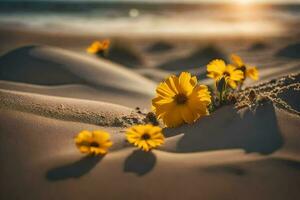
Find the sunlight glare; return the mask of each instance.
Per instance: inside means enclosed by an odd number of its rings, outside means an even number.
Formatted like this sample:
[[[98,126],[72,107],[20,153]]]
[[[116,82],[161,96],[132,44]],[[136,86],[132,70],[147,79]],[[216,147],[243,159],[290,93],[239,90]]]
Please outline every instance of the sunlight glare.
[[[247,5],[251,4],[253,2],[250,0],[235,0],[235,2],[239,4],[244,6]]]

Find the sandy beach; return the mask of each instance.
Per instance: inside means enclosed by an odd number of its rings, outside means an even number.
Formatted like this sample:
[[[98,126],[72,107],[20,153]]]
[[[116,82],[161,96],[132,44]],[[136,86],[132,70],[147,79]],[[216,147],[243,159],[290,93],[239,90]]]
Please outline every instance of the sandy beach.
[[[260,36],[255,37],[239,36],[197,38],[171,37],[139,37],[131,35],[113,35],[77,34],[61,32],[47,32],[23,27],[2,26],[0,30],[0,174],[0,199],[99,199],[186,199],[224,200],[241,199],[261,199],[268,200],[299,199],[300,169],[300,92],[300,38],[297,32],[274,37]],[[150,152],[144,152],[130,145],[126,140],[124,132],[129,126],[145,123],[145,115],[151,108],[151,99],[154,98],[157,85],[169,75],[187,71],[196,76],[201,84],[213,85],[213,81],[207,77],[206,64],[217,57],[228,61],[230,53],[236,53],[249,63],[258,67],[260,77],[258,81],[246,81],[241,91],[237,93],[236,103],[223,106],[192,124],[185,124],[176,128],[164,128],[165,144]],[[105,156],[90,157],[80,153],[74,144],[73,138],[82,130],[95,130],[100,129],[110,132],[113,145]],[[86,48],[93,40],[109,38],[113,44],[108,57],[102,58],[86,53]],[[254,90],[255,97],[250,97]]]

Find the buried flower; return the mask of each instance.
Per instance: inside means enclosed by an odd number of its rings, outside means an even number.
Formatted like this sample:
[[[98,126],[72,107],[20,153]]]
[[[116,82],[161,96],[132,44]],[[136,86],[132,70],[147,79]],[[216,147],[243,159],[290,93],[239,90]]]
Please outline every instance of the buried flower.
[[[93,54],[102,53],[107,50],[108,50],[108,49],[110,45],[110,40],[106,40],[108,39],[101,41],[94,41],[86,50],[88,53]]]
[[[164,135],[162,134],[162,130],[160,127],[151,125],[152,124],[148,124],[146,125],[137,125],[133,126],[128,129],[127,128],[126,135],[127,141],[135,146],[136,146],[144,151],[148,151],[161,145],[164,143]]]
[[[259,76],[257,68],[254,66],[252,66],[246,65],[242,59],[242,58],[235,54],[232,54],[230,57],[231,61],[233,64],[235,66],[244,73],[244,79],[243,77],[242,81],[246,79],[248,77],[254,80],[258,80],[259,78]]]
[[[207,65],[207,72],[208,72],[207,76],[214,79],[216,81],[220,79],[221,79],[222,76],[225,76],[228,84],[232,89],[235,89],[237,87],[237,83],[242,80],[243,80],[244,76],[243,72],[232,65],[226,65],[226,63],[222,60],[220,59],[216,59],[212,61]]]
[[[193,78],[190,73],[186,72],[182,72],[179,77],[173,75],[167,78],[164,82],[160,83],[156,89],[157,96],[152,100],[152,108],[157,117],[158,118],[163,120],[164,124],[168,127],[177,127],[185,122],[190,124],[192,123],[202,116],[209,114],[208,107],[211,102],[211,97],[209,92],[207,86],[203,85],[197,85],[197,79],[194,75]]]
[[[75,138],[75,143],[81,153],[84,153],[93,155],[106,154],[108,150],[108,148],[112,146],[112,142],[111,142],[109,133],[99,130],[92,131],[82,130]]]

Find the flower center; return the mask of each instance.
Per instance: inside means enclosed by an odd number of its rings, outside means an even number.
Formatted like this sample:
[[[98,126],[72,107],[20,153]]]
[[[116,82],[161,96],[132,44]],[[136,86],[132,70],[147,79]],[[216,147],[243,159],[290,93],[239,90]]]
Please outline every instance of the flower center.
[[[147,140],[151,138],[149,134],[148,133],[144,133],[141,137],[143,140]]]
[[[244,79],[243,77],[242,81],[245,80],[246,72],[246,66],[244,64],[241,68],[240,66],[240,69],[243,73],[244,75]]]
[[[229,72],[225,72],[222,74],[226,77],[229,77],[230,75],[230,73]]]
[[[90,147],[99,147],[99,144],[96,142],[92,142],[91,144],[90,142]]]
[[[182,94],[177,94],[174,98],[177,104],[185,104],[186,103],[188,99],[186,95]]]
[[[246,66],[244,65],[239,68],[244,74],[246,70]]]

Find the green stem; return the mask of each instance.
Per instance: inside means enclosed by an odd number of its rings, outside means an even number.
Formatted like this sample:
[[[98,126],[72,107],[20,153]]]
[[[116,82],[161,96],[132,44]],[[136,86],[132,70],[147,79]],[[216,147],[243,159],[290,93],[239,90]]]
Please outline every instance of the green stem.
[[[219,95],[220,105],[224,104],[223,103],[223,91],[222,89],[219,93],[220,97]]]

